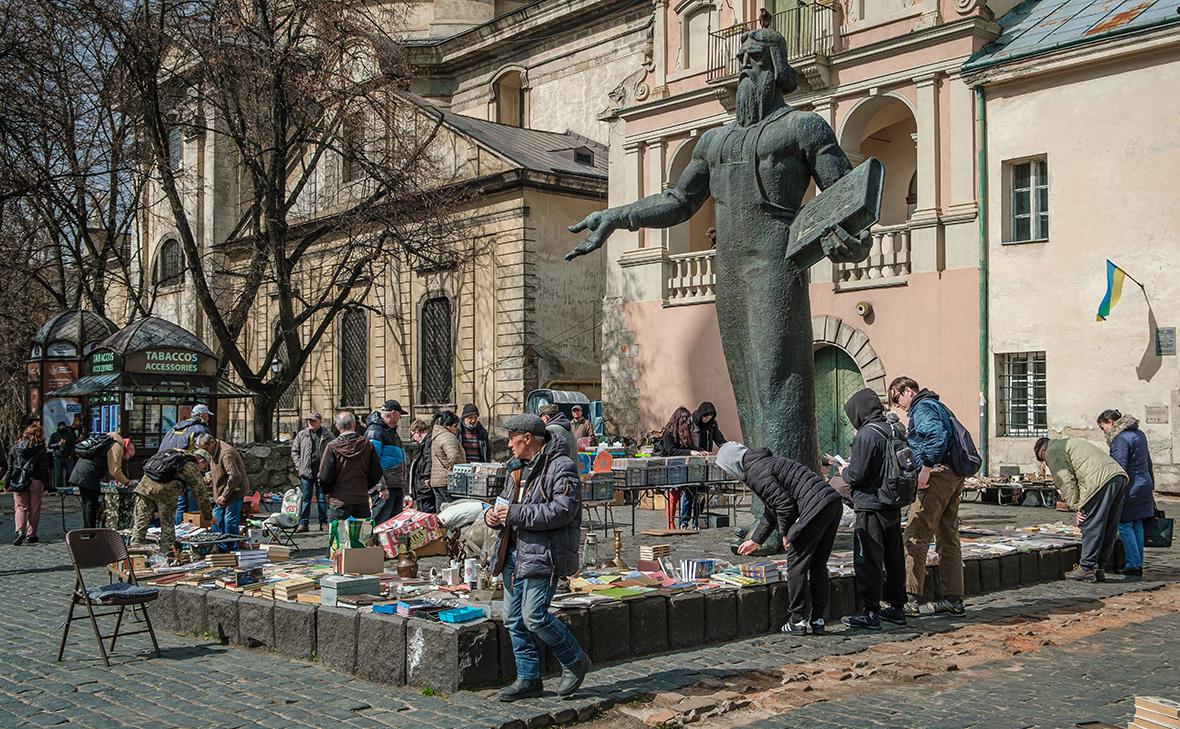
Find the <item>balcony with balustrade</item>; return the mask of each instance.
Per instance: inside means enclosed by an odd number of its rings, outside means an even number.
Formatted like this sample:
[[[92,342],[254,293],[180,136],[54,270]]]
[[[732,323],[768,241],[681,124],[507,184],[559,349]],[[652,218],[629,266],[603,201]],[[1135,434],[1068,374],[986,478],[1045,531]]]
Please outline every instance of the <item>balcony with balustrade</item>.
[[[829,86],[828,57],[838,49],[839,17],[833,3],[820,0],[811,0],[791,9],[765,16],[761,19],[738,24],[710,33],[708,83],[718,90],[719,95],[731,97],[737,85],[740,65],[736,57],[743,33],[762,27],[768,27],[782,34],[787,42],[788,61],[800,76],[800,89],[818,90]]]

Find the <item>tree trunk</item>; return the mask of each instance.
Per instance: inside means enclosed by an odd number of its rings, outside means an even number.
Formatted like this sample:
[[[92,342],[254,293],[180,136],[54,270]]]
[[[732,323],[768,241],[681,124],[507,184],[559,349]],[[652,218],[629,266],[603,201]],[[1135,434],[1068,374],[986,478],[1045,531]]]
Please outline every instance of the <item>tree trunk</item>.
[[[272,398],[261,395],[253,398],[253,436],[254,442],[263,443],[271,441],[276,437],[274,417],[278,402],[277,398]]]

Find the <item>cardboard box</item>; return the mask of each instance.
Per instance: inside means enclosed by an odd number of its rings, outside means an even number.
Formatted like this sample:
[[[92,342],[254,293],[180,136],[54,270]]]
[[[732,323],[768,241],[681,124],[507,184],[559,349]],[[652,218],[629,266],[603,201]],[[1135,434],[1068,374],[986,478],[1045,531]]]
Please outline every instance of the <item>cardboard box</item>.
[[[201,512],[185,512],[183,516],[183,523],[190,524],[202,528],[210,528],[213,520],[209,519],[203,518]]]
[[[436,539],[412,550],[417,558],[433,556],[443,556],[447,555],[446,539]]]
[[[333,558],[336,574],[381,574],[384,570],[385,551],[380,547],[367,547],[365,548],[351,548],[339,550]]]

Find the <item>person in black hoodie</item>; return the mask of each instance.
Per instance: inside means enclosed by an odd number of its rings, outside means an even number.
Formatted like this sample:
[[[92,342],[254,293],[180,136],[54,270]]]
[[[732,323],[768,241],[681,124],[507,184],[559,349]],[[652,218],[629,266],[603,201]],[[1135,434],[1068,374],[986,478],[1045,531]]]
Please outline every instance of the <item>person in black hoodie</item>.
[[[896,437],[905,440],[906,434],[895,415],[886,416],[876,391],[866,388],[853,394],[845,404],[845,413],[856,432],[849,463],[841,469],[841,476],[848,487],[855,515],[854,538],[854,561],[855,581],[863,606],[862,612],[841,619],[844,624],[856,628],[879,629],[881,620],[905,626],[905,561],[900,508],[883,502],[878,496],[884,474],[887,439],[891,429]],[[883,593],[888,606],[880,607]]]
[[[842,510],[840,496],[823,478],[801,463],[785,457],[776,457],[766,448],[750,450],[740,443],[726,442],[717,453],[717,464],[748,486],[765,504],[764,514],[747,539],[738,547],[738,554],[750,555],[775,531],[780,532],[789,563],[787,580],[790,618],[782,628],[783,633],[804,634],[809,630],[814,634],[823,634],[829,584],[827,564],[834,542]]]
[[[692,427],[693,445],[696,450],[709,453],[714,446],[719,447],[725,444],[727,440],[720,430],[717,421],[717,412],[713,402],[703,401],[692,414]]]

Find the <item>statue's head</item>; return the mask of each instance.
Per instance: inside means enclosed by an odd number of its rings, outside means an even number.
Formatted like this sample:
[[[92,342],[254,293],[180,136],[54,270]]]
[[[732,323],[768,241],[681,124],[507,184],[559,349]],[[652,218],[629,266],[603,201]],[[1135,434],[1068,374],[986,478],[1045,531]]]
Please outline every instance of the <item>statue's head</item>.
[[[757,29],[743,34],[737,55],[740,71],[736,110],[738,123],[744,126],[756,123],[771,109],[781,104],[784,96],[795,90],[797,83],[797,74],[788,62],[786,40],[780,33],[769,29]]]

